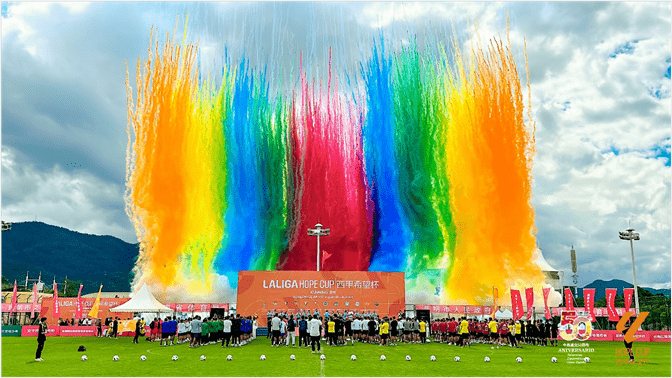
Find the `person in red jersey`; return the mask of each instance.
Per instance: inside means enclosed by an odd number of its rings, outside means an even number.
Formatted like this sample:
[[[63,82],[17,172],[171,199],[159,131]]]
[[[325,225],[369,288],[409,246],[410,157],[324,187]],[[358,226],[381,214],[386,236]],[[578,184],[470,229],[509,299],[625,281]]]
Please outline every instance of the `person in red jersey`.
[[[441,338],[442,342],[448,342],[448,323],[446,318],[443,318],[439,325],[439,331],[441,335]]]

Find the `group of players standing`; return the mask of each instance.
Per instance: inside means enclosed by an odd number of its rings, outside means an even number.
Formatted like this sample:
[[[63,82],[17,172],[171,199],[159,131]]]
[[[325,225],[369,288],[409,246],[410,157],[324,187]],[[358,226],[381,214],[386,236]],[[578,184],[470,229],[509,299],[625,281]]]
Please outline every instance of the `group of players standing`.
[[[413,343],[426,343],[428,323],[421,319],[411,318],[404,318],[401,314],[399,320],[395,316],[381,318],[377,313],[337,313],[331,314],[326,310],[323,317],[316,309],[314,313],[300,311],[296,314],[287,314],[268,311],[267,315],[268,329],[268,337],[272,338],[271,345],[278,347],[282,345],[289,346],[291,341],[292,347],[296,346],[296,336],[298,336],[298,346],[308,347],[309,343],[315,350],[315,341],[317,341],[317,350],[320,350],[320,339],[324,340],[330,346],[346,345],[348,341],[353,345],[357,342],[386,345],[398,345],[398,342]]]
[[[491,318],[480,320],[463,317],[458,319],[453,317],[435,320],[431,323],[430,327],[434,342],[445,343],[449,345],[469,346],[473,343],[480,343],[514,347],[518,348],[522,344],[542,346],[557,346],[558,325],[551,320],[545,322],[541,320],[532,321],[496,320]]]

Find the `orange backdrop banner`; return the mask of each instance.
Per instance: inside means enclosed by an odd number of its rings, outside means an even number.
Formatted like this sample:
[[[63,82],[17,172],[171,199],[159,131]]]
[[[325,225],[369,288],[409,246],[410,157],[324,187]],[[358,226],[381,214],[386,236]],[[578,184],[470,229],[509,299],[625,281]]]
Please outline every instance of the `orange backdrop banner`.
[[[382,316],[397,316],[405,307],[405,284],[404,273],[348,271],[239,271],[237,295],[237,312],[243,316],[258,315],[258,326],[266,326],[266,315],[268,311],[295,313],[299,310],[309,310],[312,314],[317,308],[323,316],[325,310],[342,312],[376,313]]]

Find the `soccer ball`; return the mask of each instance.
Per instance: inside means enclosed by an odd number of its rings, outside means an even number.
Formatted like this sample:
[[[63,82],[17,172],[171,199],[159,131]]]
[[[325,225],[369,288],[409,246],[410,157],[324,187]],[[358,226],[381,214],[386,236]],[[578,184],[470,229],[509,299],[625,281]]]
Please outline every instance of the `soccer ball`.
[[[455,356],[454,359],[455,362],[460,362],[460,357],[459,356]]]
[[[591,361],[589,357],[585,357],[584,360],[585,363],[590,363]]]
[[[381,355],[380,358],[381,361],[385,361],[386,360],[386,356],[385,355]]]
[[[232,355],[227,355],[226,359],[228,360],[226,361],[232,361]],[[264,358],[262,359],[265,359],[265,355]]]
[[[490,358],[487,356],[484,357],[484,362],[490,362]]]
[[[82,361],[87,361],[88,357],[86,355],[82,355],[81,358]]]
[[[113,361],[119,361],[119,357],[118,355],[114,355],[113,357]]]
[[[406,355],[406,358],[405,356],[406,361],[411,361],[411,356],[410,355]]]
[[[516,362],[521,363],[522,363],[522,358],[520,357],[516,357]]]
[[[293,355],[290,355],[290,360],[292,360],[292,361],[296,359],[295,355],[291,354]]]
[[[430,356],[430,361],[436,361],[436,357],[433,355]]]
[[[201,362],[202,361],[206,360],[206,356],[205,355],[201,355],[200,358]]]
[[[261,362],[262,361],[265,361],[266,360],[266,356],[262,354],[260,357]]]
[[[558,361],[556,357],[552,357],[551,360],[552,363],[557,363],[557,361]]]
[[[356,361],[357,358],[356,355],[352,354],[354,355],[351,355],[351,359],[352,361]]]
[[[326,356],[325,355],[321,355],[320,358],[322,361],[326,360]]]
[[[140,360],[142,361],[144,361],[148,358],[144,355],[141,355]]]
[[[494,350],[496,348],[493,346],[490,348]]]
[[[173,355],[172,358],[173,361],[177,361],[178,360],[178,356],[177,355]]]

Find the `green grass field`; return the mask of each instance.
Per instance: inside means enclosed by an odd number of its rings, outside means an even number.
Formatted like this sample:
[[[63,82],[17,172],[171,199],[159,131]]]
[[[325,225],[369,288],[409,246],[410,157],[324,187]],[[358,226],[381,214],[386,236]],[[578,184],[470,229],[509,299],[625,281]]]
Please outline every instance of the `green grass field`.
[[[618,355],[623,346],[621,342],[588,342],[594,352],[582,354],[591,358],[591,363],[568,363],[568,353],[558,351],[559,347],[525,346],[521,349],[502,347],[492,350],[490,345],[476,344],[469,349],[435,343],[424,345],[403,345],[388,347],[357,343],[353,346],[329,347],[322,343],[326,361],[320,361],[318,354],[311,354],[310,349],[285,347],[273,348],[265,337],[242,347],[223,349],[218,344],[189,349],[186,345],[163,347],[143,340],[140,344],[132,344],[130,338],[110,339],[75,337],[54,337],[47,340],[43,354],[44,362],[34,362],[34,355],[37,344],[35,338],[2,337],[2,376],[267,376],[573,376],[671,376],[671,348],[669,343],[635,343],[635,348],[640,348],[638,358],[646,363],[618,365],[618,360],[628,358]],[[87,351],[83,353],[77,351],[79,345],[86,345]],[[88,355],[88,361],[82,362],[80,358],[82,354]],[[259,361],[260,354],[266,354],[267,361]],[[173,354],[180,356],[177,362],[170,359]],[[296,354],[296,361],[289,361],[290,354]],[[379,361],[380,354],[386,354],[386,361]],[[437,362],[430,362],[430,355],[436,355]],[[492,362],[484,363],[484,356],[489,356]],[[558,357],[558,363],[550,363],[553,356]],[[112,357],[116,354],[121,359],[114,363]],[[233,361],[226,361],[227,354],[233,355]],[[352,353],[358,357],[356,361],[349,360]],[[517,356],[523,357],[522,364],[515,361]],[[139,361],[142,354],[147,356],[147,361]],[[410,362],[404,361],[407,354],[413,358]],[[205,355],[207,359],[200,362],[199,355]],[[456,355],[461,357],[460,363],[453,360]]]

